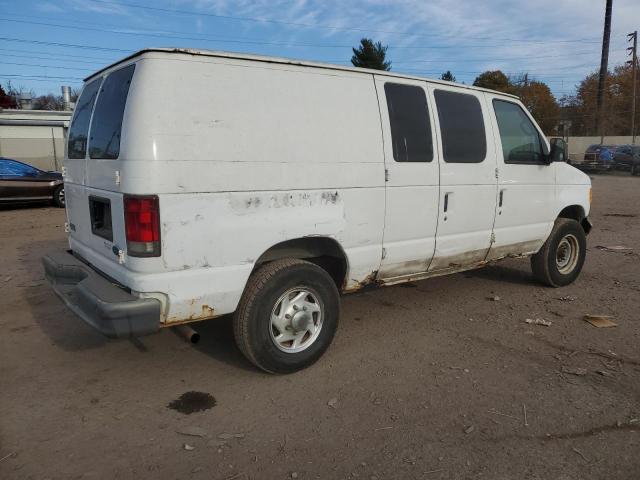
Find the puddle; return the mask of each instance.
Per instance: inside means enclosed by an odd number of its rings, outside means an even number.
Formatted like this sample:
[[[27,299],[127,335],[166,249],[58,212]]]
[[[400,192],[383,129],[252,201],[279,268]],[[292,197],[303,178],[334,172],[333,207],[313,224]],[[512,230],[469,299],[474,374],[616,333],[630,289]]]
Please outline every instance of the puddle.
[[[190,391],[183,394],[177,399],[168,404],[167,407],[175,410],[181,413],[186,414],[208,410],[215,406],[217,402],[213,396],[204,392]]]

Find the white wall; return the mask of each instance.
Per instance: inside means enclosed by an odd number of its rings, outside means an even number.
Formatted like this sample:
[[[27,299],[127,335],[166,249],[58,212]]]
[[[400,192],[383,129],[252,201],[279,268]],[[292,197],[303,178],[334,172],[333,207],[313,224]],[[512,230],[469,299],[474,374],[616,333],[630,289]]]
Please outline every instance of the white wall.
[[[46,171],[53,170],[60,171],[63,163],[64,156],[65,134],[62,127],[53,126],[22,126],[0,125],[0,156],[19,160]]]
[[[585,152],[589,145],[601,143],[601,136],[588,136],[586,137],[569,137],[568,144],[569,158],[572,160],[582,160]],[[632,136],[605,136],[603,144],[608,145],[615,145],[632,144]],[[636,137],[636,144],[640,143],[640,137]]]
[[[63,163],[66,134],[72,115],[71,111],[22,110],[19,109],[0,109],[0,157],[12,158],[32,165],[45,171],[52,170],[60,171]]]

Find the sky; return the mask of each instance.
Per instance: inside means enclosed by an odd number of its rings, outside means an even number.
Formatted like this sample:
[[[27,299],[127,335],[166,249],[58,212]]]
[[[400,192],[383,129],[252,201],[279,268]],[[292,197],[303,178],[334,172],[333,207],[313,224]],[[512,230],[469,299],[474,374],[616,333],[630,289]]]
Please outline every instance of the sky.
[[[508,74],[529,73],[531,78],[547,82],[556,97],[573,94],[579,81],[599,68],[604,17],[605,0],[365,0],[359,1],[315,0],[0,0],[0,84],[32,89],[37,95],[52,93],[59,95],[61,84],[79,88],[84,78],[102,67],[141,49],[149,47],[182,47],[252,53],[349,65],[353,47],[365,36],[389,46],[387,54],[392,63],[392,71],[437,79],[443,71],[451,70],[459,82],[470,84],[481,71],[500,69]],[[627,60],[627,34],[640,28],[640,0],[614,0],[609,64],[610,68]]]

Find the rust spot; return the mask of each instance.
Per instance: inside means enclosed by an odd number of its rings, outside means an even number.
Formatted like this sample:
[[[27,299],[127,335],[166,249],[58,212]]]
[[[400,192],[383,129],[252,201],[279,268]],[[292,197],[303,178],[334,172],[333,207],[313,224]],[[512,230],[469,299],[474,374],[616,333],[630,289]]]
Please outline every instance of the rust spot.
[[[365,289],[370,289],[377,288],[383,284],[377,278],[378,274],[377,270],[370,272],[363,280],[357,282],[353,285],[347,288],[346,285],[346,279],[342,289],[344,293],[351,293]]]
[[[336,204],[338,200],[339,196],[339,195],[338,191],[334,191],[336,192],[323,192],[321,197],[324,202]]]

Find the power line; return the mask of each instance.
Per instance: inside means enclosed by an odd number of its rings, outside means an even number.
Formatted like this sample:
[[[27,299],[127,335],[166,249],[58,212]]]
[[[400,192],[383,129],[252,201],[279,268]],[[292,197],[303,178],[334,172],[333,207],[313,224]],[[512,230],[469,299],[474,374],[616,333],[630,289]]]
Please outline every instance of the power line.
[[[69,53],[60,54],[56,52],[51,52],[61,55],[65,57],[76,58],[91,59],[105,61],[110,61],[112,62],[118,59],[107,59],[103,57],[96,57],[77,55],[67,54]],[[32,53],[41,54],[46,52],[35,51],[31,50],[11,49],[0,48],[0,51],[8,52],[25,53]],[[51,57],[47,57],[48,60]],[[66,46],[62,48],[67,48]]]
[[[316,24],[312,24],[271,19],[217,14],[206,12],[199,12],[191,10],[177,9],[143,5],[125,2],[118,2],[107,0],[88,0],[96,3],[142,9],[152,11],[157,11],[167,13],[190,15],[204,17],[208,17],[238,21],[245,21],[259,23],[268,23],[281,25],[344,31],[350,31],[391,34],[430,38],[446,38],[438,33],[430,34],[421,34],[417,35],[407,32],[383,30],[358,27],[346,27]],[[561,40],[530,40],[519,38],[468,37],[471,40],[478,40],[489,39],[495,41],[507,41],[544,44],[549,43],[599,43],[597,38],[593,37],[581,39]],[[459,38],[459,35],[457,35],[450,38]]]
[[[487,36],[483,37],[465,36],[461,38],[478,41],[479,40],[504,41],[524,43],[542,44],[557,43],[589,43],[587,39],[555,40],[534,40],[519,38],[504,38]],[[329,27],[320,25],[316,25],[317,28],[334,28],[340,30],[351,30],[408,35],[417,38],[459,39],[462,35],[421,34],[416,35],[415,33],[386,31],[345,27]],[[162,29],[162,31],[136,28],[139,32],[182,34],[193,34],[193,32],[169,30]],[[5,16],[21,18],[30,18],[51,21],[50,17],[31,15],[20,15],[3,13]],[[111,27],[121,29],[122,25],[109,24],[83,21],[81,25],[94,25],[100,27]],[[211,15],[227,19],[237,19],[250,20],[246,17],[218,16],[214,14],[193,12],[192,15],[203,16],[209,16]],[[163,11],[168,10],[157,7],[151,7],[139,5],[134,8],[146,8]],[[314,26],[310,24],[299,24],[288,22],[284,24],[310,27]],[[205,33],[197,33],[197,35],[204,36],[215,37],[217,36]],[[251,21],[264,23],[264,19],[257,19],[253,18]],[[594,36],[593,43],[598,43]],[[115,4],[115,2],[103,2],[106,3],[111,3]],[[72,26],[77,27],[77,23]],[[123,3],[122,6],[127,5]]]
[[[36,75],[32,75],[10,74],[0,74],[0,77],[5,78],[16,78],[33,79],[37,78],[44,79],[69,80],[83,80],[83,77],[70,77],[56,76]]]
[[[53,58],[49,57],[36,56],[21,54],[11,54],[5,53],[1,56],[6,57],[26,58],[31,59],[50,60]],[[63,62],[74,63],[78,63],[94,65],[101,65],[102,63],[95,60],[91,61],[87,61],[72,59],[67,60],[63,58],[56,58],[55,60]],[[4,49],[0,49],[1,52]]]
[[[224,38],[215,39],[152,33],[120,31],[116,30],[78,25],[65,25],[46,22],[41,22],[4,18],[0,18],[0,21],[36,25],[75,30],[81,30],[132,36],[197,41],[202,42],[259,45],[290,47],[317,48],[352,48],[352,44],[326,44],[270,41],[266,40],[244,40]],[[396,49],[417,50],[424,49],[431,50],[460,48],[462,45],[422,45],[416,46],[402,45],[400,46],[389,46],[390,49]],[[502,45],[468,45],[464,48],[494,48],[504,46]]]
[[[90,69],[85,68],[81,68],[61,66],[50,65],[34,64],[0,61],[0,65],[28,66],[31,67],[47,68],[60,69],[66,70],[85,71]]]
[[[133,51],[123,49],[115,48],[86,45],[70,44],[54,42],[43,41],[22,39],[7,37],[0,37],[0,40],[11,42],[17,42],[34,44],[52,46],[68,47],[72,48],[107,51],[112,51],[123,52],[129,54]]]

